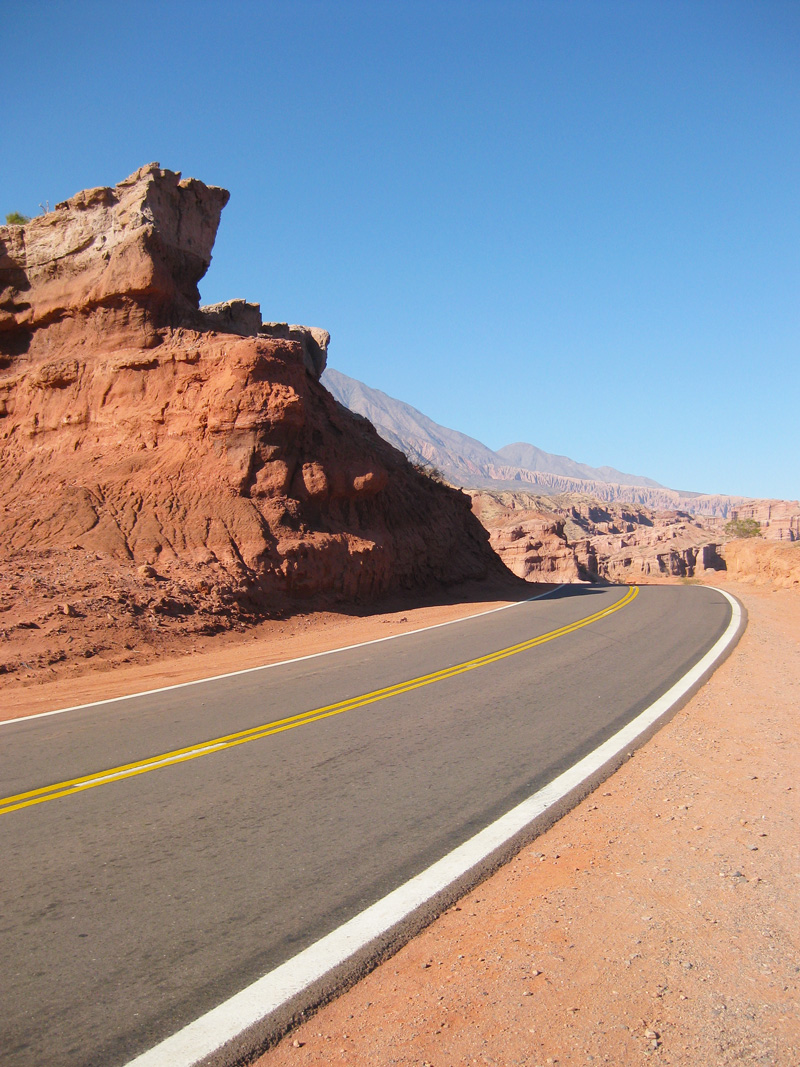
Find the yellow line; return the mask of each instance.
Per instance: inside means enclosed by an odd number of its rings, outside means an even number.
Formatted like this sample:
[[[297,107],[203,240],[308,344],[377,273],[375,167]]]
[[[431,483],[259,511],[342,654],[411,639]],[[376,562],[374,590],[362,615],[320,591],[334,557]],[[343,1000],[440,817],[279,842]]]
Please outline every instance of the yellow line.
[[[186,761],[288,730],[411,691],[505,659],[566,635],[607,617],[632,602],[638,594],[638,587],[631,587],[618,602],[591,615],[540,636],[456,665],[375,691],[269,723],[139,761],[54,784],[0,799],[0,815],[116,781]]]

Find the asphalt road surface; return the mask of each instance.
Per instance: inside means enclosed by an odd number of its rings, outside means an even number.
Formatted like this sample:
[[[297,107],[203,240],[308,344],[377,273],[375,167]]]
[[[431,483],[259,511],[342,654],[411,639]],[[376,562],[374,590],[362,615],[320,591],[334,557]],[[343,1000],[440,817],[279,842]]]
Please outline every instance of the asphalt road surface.
[[[412,635],[230,677],[0,726],[0,917],[0,1063],[5,1067],[116,1067],[156,1044],[356,914],[460,844],[592,750],[671,686],[712,646],[730,621],[730,605],[717,591],[697,586],[640,588],[637,596],[620,587],[567,587],[544,599]]]

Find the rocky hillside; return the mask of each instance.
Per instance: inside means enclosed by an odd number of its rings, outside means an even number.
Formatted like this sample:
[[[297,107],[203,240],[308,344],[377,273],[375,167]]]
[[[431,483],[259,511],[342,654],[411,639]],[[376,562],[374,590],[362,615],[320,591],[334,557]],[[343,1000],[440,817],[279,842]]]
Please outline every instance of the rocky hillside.
[[[757,518],[765,536],[742,539],[735,538],[724,519],[676,511],[661,511],[620,503],[604,503],[583,494],[540,495],[524,492],[478,490],[472,493],[473,509],[489,533],[492,546],[512,573],[530,581],[608,581],[624,583],[701,576],[709,572],[725,571],[738,580],[770,581],[774,586],[800,587],[800,540],[794,540],[798,511],[789,504],[756,501],[739,515],[745,519]]]
[[[0,538],[0,619],[7,636],[16,623],[60,633],[66,616],[92,611],[112,626],[123,619],[152,627],[170,615],[189,628],[216,629],[262,612],[284,611],[290,597],[365,598],[396,589],[454,582],[502,570],[465,494],[424,477],[364,420],[343,409],[317,380],[326,363],[327,332],[262,321],[258,305],[237,301],[200,309],[197,283],[206,271],[227,192],[150,164],[115,187],[84,191],[24,226],[0,226]]]
[[[722,547],[727,572],[734,579],[747,582],[768,583],[772,586],[800,590],[800,542],[767,542],[760,539],[748,539],[730,542]]]
[[[472,494],[473,508],[490,534],[491,544],[512,572],[527,580],[591,581],[600,580],[631,582],[661,577],[691,577],[706,570],[725,569],[719,545],[726,540],[723,521],[678,511],[665,512],[619,503],[606,504],[586,495],[576,494],[545,496],[522,492],[478,491]]]
[[[384,438],[403,450],[413,459],[437,467],[450,482],[468,487],[519,487],[520,480],[536,486],[540,492],[555,492],[573,488],[582,482],[662,488],[658,483],[648,478],[627,474],[610,467],[594,468],[563,456],[547,453],[530,444],[520,443],[509,445],[497,451],[458,431],[441,426],[411,406],[329,367],[325,372],[323,381],[335,397],[349,409],[368,418]]]

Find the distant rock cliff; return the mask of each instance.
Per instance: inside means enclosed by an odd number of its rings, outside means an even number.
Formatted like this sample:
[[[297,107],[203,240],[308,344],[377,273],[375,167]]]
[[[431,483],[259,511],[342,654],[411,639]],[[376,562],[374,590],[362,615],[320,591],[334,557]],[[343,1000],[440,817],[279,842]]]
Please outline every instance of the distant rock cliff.
[[[771,541],[800,542],[800,501],[752,500],[735,506],[731,512],[731,518],[737,520],[753,520],[758,521],[763,538]]]
[[[540,495],[524,492],[480,491],[472,493],[474,510],[490,534],[491,544],[509,568],[518,576],[531,581],[586,581],[603,580],[626,582],[662,577],[692,577],[706,570],[726,569],[719,545],[726,540],[722,521],[678,511],[659,511],[618,502],[607,504],[584,494]]]
[[[200,309],[197,285],[206,270],[227,192],[150,164],[113,188],[88,189],[24,226],[0,226],[0,526],[4,574],[24,574],[26,562],[52,555],[53,596],[68,592],[55,573],[78,575],[85,586],[100,569],[116,590],[109,613],[160,608],[166,613],[212,617],[220,626],[239,614],[274,609],[289,595],[367,598],[397,588],[449,583],[502,570],[465,495],[419,473],[364,420],[343,409],[318,381],[327,357],[327,331],[262,321],[258,305],[237,301]]]

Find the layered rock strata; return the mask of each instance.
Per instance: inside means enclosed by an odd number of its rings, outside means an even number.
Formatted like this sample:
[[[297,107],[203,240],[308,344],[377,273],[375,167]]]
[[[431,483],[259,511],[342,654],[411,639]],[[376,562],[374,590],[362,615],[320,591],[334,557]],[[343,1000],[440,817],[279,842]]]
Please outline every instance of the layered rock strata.
[[[226,192],[151,164],[113,188],[86,190],[24,226],[0,227],[0,446],[2,462],[0,608],[8,622],[25,591],[26,571],[36,571],[40,588],[50,587],[52,597],[75,598],[77,584],[91,589],[93,572],[108,594],[97,610],[211,618],[215,627],[243,614],[279,610],[287,596],[373,597],[393,589],[449,583],[503,571],[465,495],[420,474],[366,422],[339,405],[319,382],[329,339],[327,331],[262,321],[258,306],[241,301],[200,309],[197,284],[207,268]]]
[[[726,569],[719,547],[725,538],[722,520],[701,517],[678,511],[661,512],[620,503],[605,503],[584,495],[540,496],[528,493],[478,491],[472,494],[473,508],[490,535],[491,544],[511,571],[526,580],[592,581],[603,580],[626,582],[663,577],[692,577],[704,571]]]
[[[732,509],[731,518],[735,520],[754,520],[759,523],[762,537],[769,541],[800,542],[800,501],[751,500]]]

